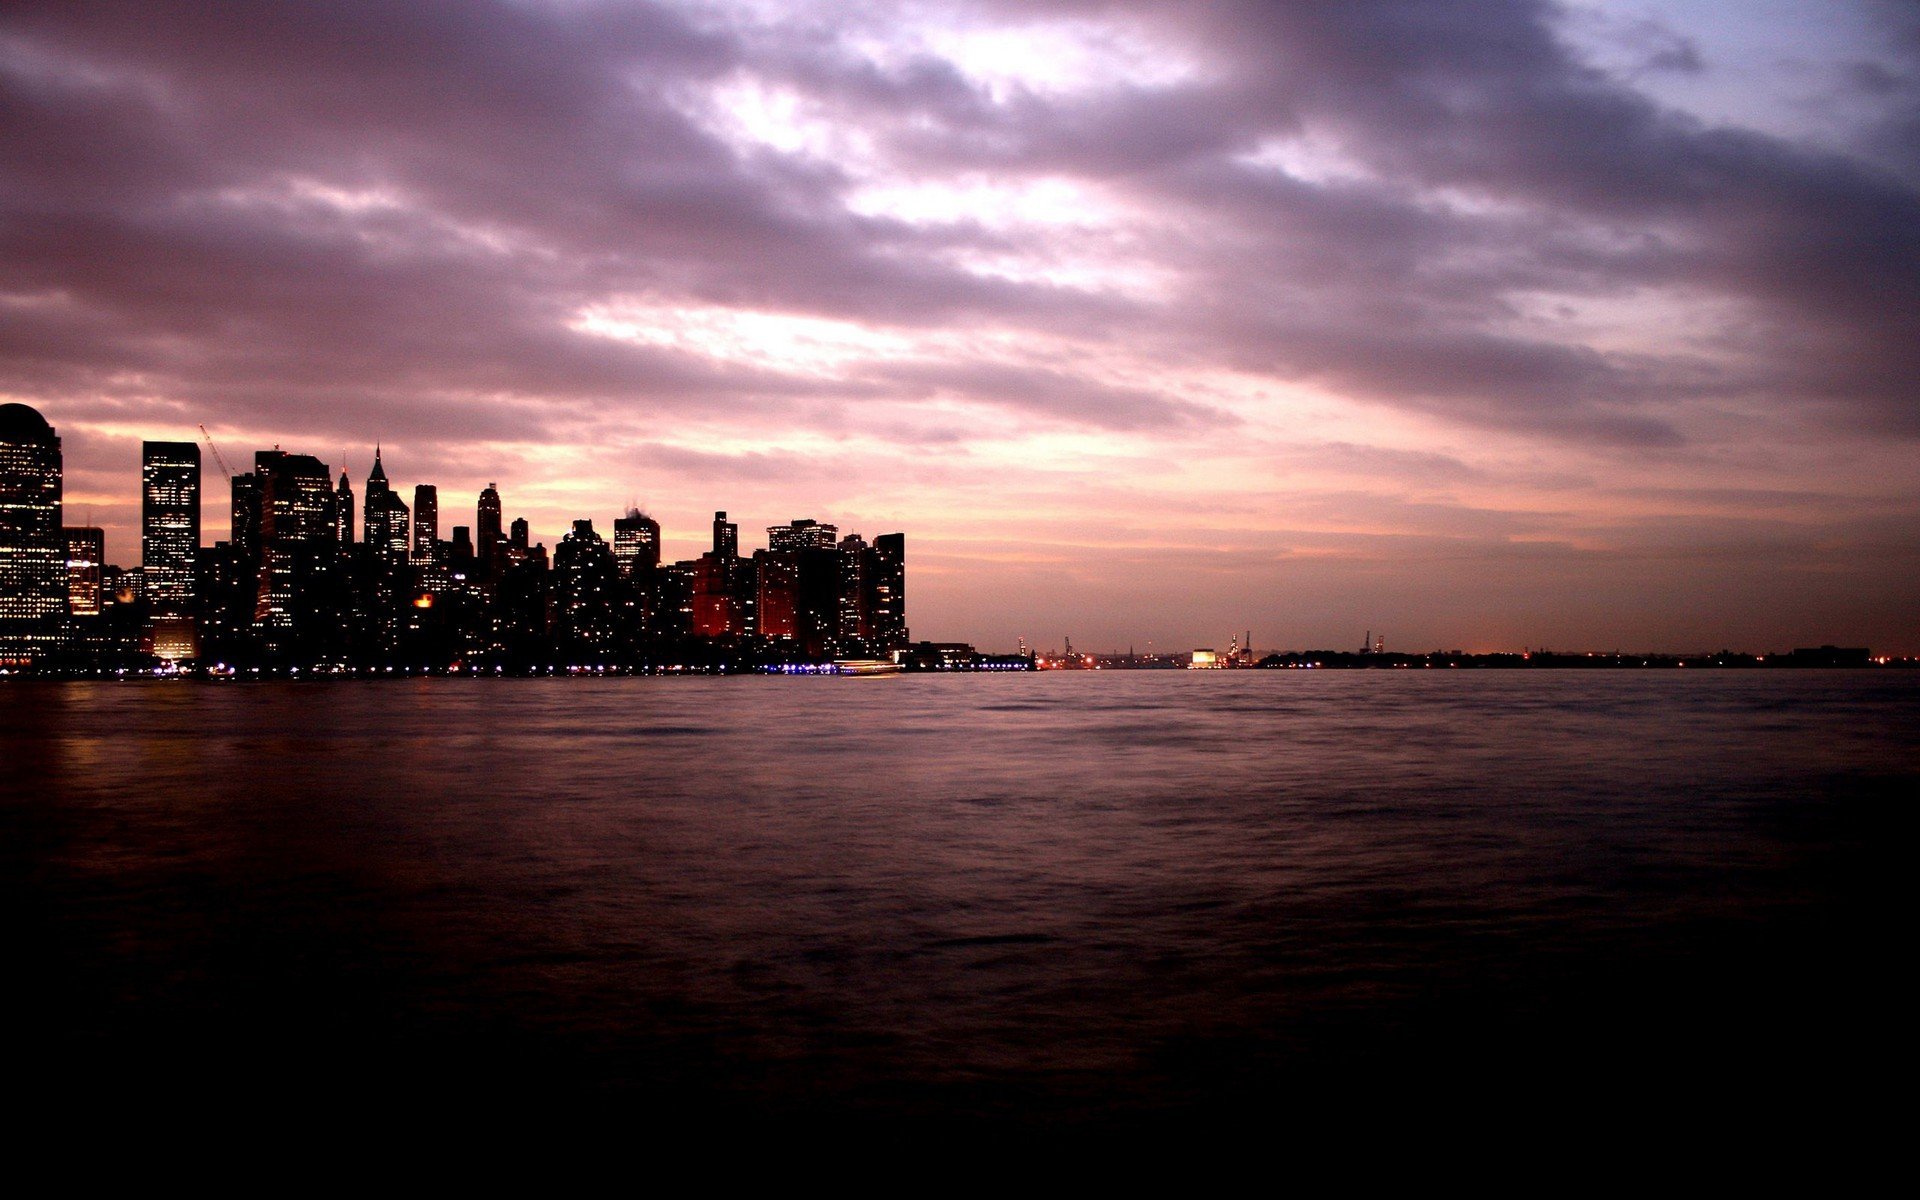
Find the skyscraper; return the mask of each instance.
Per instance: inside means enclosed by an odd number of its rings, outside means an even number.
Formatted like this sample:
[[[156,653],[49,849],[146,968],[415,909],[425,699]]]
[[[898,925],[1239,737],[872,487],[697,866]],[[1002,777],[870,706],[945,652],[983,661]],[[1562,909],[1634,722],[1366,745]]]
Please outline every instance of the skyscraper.
[[[261,481],[260,498],[262,552],[255,613],[256,622],[262,626],[270,652],[286,648],[295,631],[300,593],[310,587],[315,570],[324,570],[335,556],[330,549],[336,526],[329,469],[314,457],[275,450],[256,452],[254,475]],[[330,548],[323,556],[318,549],[324,542]]]
[[[254,473],[248,472],[230,477],[231,502],[230,507],[230,543],[237,562],[244,567],[256,561],[260,547],[260,481]]]
[[[735,559],[716,551],[706,553],[691,566],[690,628],[695,637],[714,638],[737,635],[744,632],[740,602],[735,589]]]
[[[335,494],[335,539],[343,553],[354,543],[355,498],[347,473],[343,468]]]
[[[364,541],[376,556],[382,553],[381,547],[389,543],[388,532],[385,526],[388,510],[383,500],[391,492],[382,464],[380,448],[377,444],[375,462],[366,479],[364,503]]]
[[[420,484],[415,486],[412,522],[412,558],[417,563],[433,562],[438,556],[438,533],[437,486],[428,484]]]
[[[50,651],[58,644],[59,626],[68,611],[67,556],[62,524],[63,463],[60,439],[39,412],[24,404],[0,404],[0,657],[29,657]]]
[[[884,648],[899,648],[908,644],[908,629],[905,616],[905,564],[904,533],[897,532],[878,536],[873,541],[872,579],[868,580],[871,638]]]
[[[99,527],[65,527],[64,533],[68,603],[71,615],[75,617],[96,617],[103,611],[102,576],[104,557],[104,532]]]
[[[866,639],[871,635],[872,599],[871,583],[876,567],[874,552],[857,532],[840,540],[838,634],[841,639]]]
[[[142,445],[142,486],[141,537],[142,566],[147,596],[158,612],[182,613],[191,607],[195,599],[195,564],[201,541],[201,462],[199,446],[191,442],[144,441]]]
[[[622,575],[629,579],[657,568],[660,562],[660,528],[659,523],[636,508],[629,508],[625,516],[614,520],[613,552]]]
[[[502,534],[502,508],[500,495],[495,484],[490,482],[478,497],[476,529],[477,548],[482,576],[490,580],[495,579],[501,571],[505,558]]]
[[[590,520],[575,520],[571,532],[563,536],[554,551],[554,630],[557,649],[572,662],[592,662],[613,651],[617,641],[617,570],[610,548],[594,530]]]
[[[378,499],[378,519],[369,518],[381,533],[378,540],[371,543],[370,547],[376,556],[396,563],[405,564],[409,561],[411,540],[409,508],[399,494],[389,489],[382,492]],[[370,514],[374,506],[370,497],[368,506]]]
[[[384,469],[380,448],[376,445],[376,458],[367,478],[363,509],[364,541],[370,554],[377,560],[405,562],[410,558],[413,535],[407,505],[391,488]]]
[[[768,528],[769,548],[776,551],[794,551],[817,548],[833,548],[837,542],[837,527],[829,524],[823,524],[811,519],[795,519],[785,526],[773,526]]]
[[[727,514],[723,511],[717,511],[714,515],[712,528],[713,536],[712,552],[726,561],[738,557],[738,524],[726,520]]]
[[[792,638],[812,658],[828,653],[840,637],[841,558],[836,526],[809,519],[795,519],[786,525],[768,527],[769,551],[755,554],[757,564],[757,624],[762,635],[772,638]]]
[[[764,549],[754,551],[757,625],[756,632],[769,639],[790,639],[796,636],[797,628],[796,606],[797,602],[798,564],[797,552],[783,550]]]

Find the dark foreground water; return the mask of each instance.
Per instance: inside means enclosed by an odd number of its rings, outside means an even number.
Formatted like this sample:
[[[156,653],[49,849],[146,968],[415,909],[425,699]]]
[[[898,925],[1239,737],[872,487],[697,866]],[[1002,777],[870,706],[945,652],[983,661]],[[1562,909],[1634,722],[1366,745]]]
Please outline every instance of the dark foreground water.
[[[1910,1064],[1909,892],[1920,762],[1920,675],[1883,672],[1244,672],[828,679],[658,679],[214,685],[61,683],[0,686],[11,1095],[178,1115],[385,1110],[628,1114],[655,1122],[1087,1132],[1432,1114],[1660,1113],[1666,1120],[1846,1112]]]

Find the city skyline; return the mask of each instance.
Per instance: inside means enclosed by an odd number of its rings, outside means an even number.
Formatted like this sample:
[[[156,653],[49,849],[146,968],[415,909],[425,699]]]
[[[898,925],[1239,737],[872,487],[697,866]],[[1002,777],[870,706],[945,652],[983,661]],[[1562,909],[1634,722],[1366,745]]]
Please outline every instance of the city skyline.
[[[0,21],[0,87],[10,103],[0,206],[0,397],[43,412],[65,439],[68,523],[102,529],[109,561],[133,565],[141,537],[141,441],[195,444],[201,423],[229,455],[280,443],[348,475],[360,498],[378,444],[410,513],[418,484],[437,486],[441,540],[490,483],[548,546],[585,515],[606,535],[635,503],[660,521],[665,562],[703,549],[715,495],[750,524],[811,512],[846,529],[915,531],[915,626],[979,645],[1208,646],[1251,626],[1263,646],[1346,646],[1371,627],[1400,647],[1783,648],[1833,643],[1920,654],[1920,473],[1913,469],[1920,277],[1920,19],[1898,5],[1782,3],[1754,13],[1682,1],[1499,2],[1451,5],[628,5],[597,7],[346,5],[233,19],[186,5],[10,6]],[[225,527],[225,499],[204,490],[201,542]]]
[[[411,510],[391,485],[378,447],[358,504],[347,472],[280,446],[254,452],[252,470],[238,472],[207,437],[228,498],[227,538],[199,545],[203,466],[196,444],[146,440],[141,443],[141,565],[129,569],[109,561],[102,529],[65,521],[63,438],[31,405],[0,403],[0,667],[33,671],[355,671],[750,670],[876,672],[912,669],[1031,669],[1029,656],[1001,661],[962,645],[910,641],[906,615],[905,533],[880,533],[872,541],[809,517],[767,527],[767,547],[742,556],[738,524],[714,512],[710,548],[692,560],[662,561],[659,523],[633,507],[614,522],[611,540],[577,517],[549,554],[522,517],[503,530],[503,500],[492,482],[475,497],[475,521],[439,538],[437,486],[417,483]]]

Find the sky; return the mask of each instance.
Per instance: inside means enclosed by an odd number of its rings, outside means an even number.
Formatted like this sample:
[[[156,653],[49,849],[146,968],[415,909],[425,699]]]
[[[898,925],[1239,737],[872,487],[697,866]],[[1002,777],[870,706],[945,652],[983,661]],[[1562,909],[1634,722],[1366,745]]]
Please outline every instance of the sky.
[[[906,532],[913,636],[1011,646],[1178,650],[1251,632],[1255,649],[1353,648],[1371,630],[1391,649],[1779,649],[1829,642],[1920,654],[1920,5],[1840,0],[1160,4],[1054,0],[912,3],[10,3],[0,13],[0,398],[37,407],[64,438],[68,522],[104,525],[110,562],[137,562],[139,441],[213,439],[237,468],[271,445],[317,456],[362,488],[377,442],[394,485],[437,484],[444,537],[489,481],[548,544],[583,516],[603,531],[632,502],[662,521],[668,558],[698,555],[720,508],[760,547],[765,526],[809,516],[867,536]],[[226,537],[226,485],[208,454],[205,540]]]

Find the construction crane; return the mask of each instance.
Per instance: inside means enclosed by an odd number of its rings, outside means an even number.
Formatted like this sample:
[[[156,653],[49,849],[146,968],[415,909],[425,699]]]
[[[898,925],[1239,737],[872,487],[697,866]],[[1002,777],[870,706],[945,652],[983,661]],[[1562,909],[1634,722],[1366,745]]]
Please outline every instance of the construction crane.
[[[217,464],[227,478],[231,480],[233,474],[229,466],[214,442],[204,424],[199,424],[199,428],[202,435]]]

